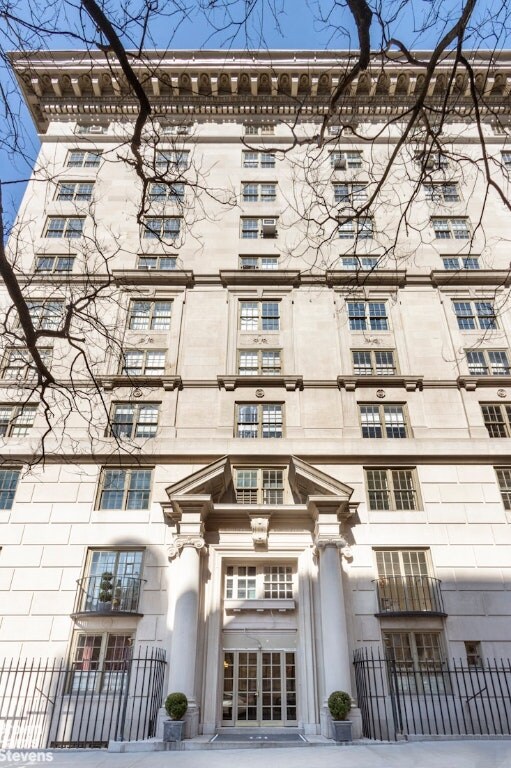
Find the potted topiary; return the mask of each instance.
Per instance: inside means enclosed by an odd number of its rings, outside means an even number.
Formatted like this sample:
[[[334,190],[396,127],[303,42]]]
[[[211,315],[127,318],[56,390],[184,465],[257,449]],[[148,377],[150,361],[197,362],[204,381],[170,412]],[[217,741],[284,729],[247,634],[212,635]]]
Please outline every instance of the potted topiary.
[[[186,695],[180,692],[173,692],[168,695],[165,702],[165,708],[171,720],[164,721],[164,727],[163,740],[167,742],[176,742],[182,740],[182,732],[184,724],[183,718],[188,708],[188,701]]]
[[[352,722],[346,718],[351,708],[351,696],[347,693],[343,691],[335,691],[329,696],[327,704],[332,718],[332,723],[334,734],[334,738],[336,742],[345,742],[352,741]]]
[[[112,607],[113,590],[113,586],[112,582],[113,578],[113,574],[106,571],[102,573],[100,582],[98,599],[99,603],[99,612],[110,612]]]

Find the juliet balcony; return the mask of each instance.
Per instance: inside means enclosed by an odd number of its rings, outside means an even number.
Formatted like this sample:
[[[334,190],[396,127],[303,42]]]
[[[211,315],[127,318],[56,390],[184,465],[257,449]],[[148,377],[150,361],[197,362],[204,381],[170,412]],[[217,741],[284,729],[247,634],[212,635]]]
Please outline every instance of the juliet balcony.
[[[114,576],[109,572],[104,572],[103,574],[84,578],[77,580],[77,592],[72,617],[96,615],[131,615],[142,616],[138,609],[142,586],[144,580],[136,577],[124,576]]]
[[[431,577],[422,575],[381,577],[373,582],[376,586],[378,603],[377,617],[423,615],[446,617],[441,592],[441,580]]]

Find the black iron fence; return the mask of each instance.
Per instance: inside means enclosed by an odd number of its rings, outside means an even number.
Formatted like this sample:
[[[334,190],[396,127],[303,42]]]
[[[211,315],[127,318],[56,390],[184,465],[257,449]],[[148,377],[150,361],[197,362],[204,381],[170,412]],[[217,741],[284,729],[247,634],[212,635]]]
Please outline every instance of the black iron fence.
[[[358,703],[361,710],[364,736],[371,739],[393,740],[410,735],[511,735],[511,663],[509,659],[480,660],[480,666],[468,666],[455,660],[450,664],[426,662],[419,665],[400,662],[366,649],[356,649],[354,661]]]
[[[157,714],[163,700],[165,671],[165,652],[158,648],[140,648],[116,662],[68,664],[62,660],[20,660],[15,664],[6,662],[0,665],[0,749],[76,747],[99,748],[108,746],[109,740],[134,740],[148,738],[155,735]]]

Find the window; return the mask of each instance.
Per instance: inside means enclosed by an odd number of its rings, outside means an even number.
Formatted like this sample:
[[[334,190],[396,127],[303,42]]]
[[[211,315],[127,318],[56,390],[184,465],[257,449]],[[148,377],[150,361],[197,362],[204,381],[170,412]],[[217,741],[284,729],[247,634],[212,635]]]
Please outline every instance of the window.
[[[19,469],[0,469],[0,509],[5,510],[11,510],[13,505],[14,498],[19,479],[21,472]]]
[[[467,661],[467,666],[473,668],[482,668],[483,666],[482,660],[481,645],[480,641],[464,641],[464,643]]]
[[[247,218],[243,217],[241,220],[241,239],[276,238],[277,236],[277,232],[278,218]]]
[[[417,152],[415,156],[415,160],[418,165],[420,165],[423,171],[427,171],[446,170],[449,165],[449,161],[447,157],[440,152],[427,151],[425,152]]]
[[[60,182],[57,187],[56,200],[65,201],[90,201],[92,197],[94,182]]]
[[[106,612],[106,610],[126,612],[137,612],[140,593],[140,580],[142,568],[143,550],[93,550],[88,552],[88,560],[86,568],[86,576],[81,582],[81,599],[79,608],[80,612]]]
[[[82,167],[89,168],[94,168],[99,167],[101,158],[101,151],[72,150],[68,153],[67,162],[67,167],[74,167],[78,168]]]
[[[174,240],[179,237],[181,224],[181,219],[173,217],[146,217],[144,224],[143,222],[142,237],[145,239],[159,239]]]
[[[511,421],[511,405],[507,405],[499,403],[481,403],[481,406],[484,423],[488,431],[490,438],[506,438],[511,436],[511,431],[510,427]]]
[[[413,469],[365,469],[369,504],[369,510],[414,510],[418,509],[415,474]]]
[[[428,183],[423,185],[426,200],[435,203],[448,203],[460,201],[460,197],[457,184],[449,183],[442,183],[434,184]]]
[[[75,258],[74,256],[51,256],[45,255],[43,256],[38,256],[36,260],[36,264],[35,268],[36,272],[60,273],[65,272],[70,272],[73,270]]]
[[[121,374],[131,376],[152,376],[163,375],[165,372],[165,351],[159,350],[126,350],[123,355]]]
[[[467,257],[442,257],[443,265],[445,270],[458,270],[462,269],[467,270],[476,270],[480,269],[479,261],[478,257],[471,256]]]
[[[275,133],[275,126],[271,124],[256,125],[254,124],[246,124],[244,127],[244,131],[245,135],[261,135],[259,136],[274,135]]]
[[[153,256],[141,255],[138,259],[138,270],[161,270],[163,271],[176,269],[177,261],[176,256]]]
[[[350,270],[368,270],[377,269],[379,260],[378,257],[366,257],[351,256],[347,257],[342,257],[341,262],[343,269]]]
[[[277,270],[279,267],[279,262],[278,257],[254,256],[240,256],[239,265],[241,270]]]
[[[152,403],[139,403],[135,404],[127,402],[114,404],[111,416],[110,433],[113,436],[119,438],[150,438],[156,435],[158,425],[159,409],[159,405]]]
[[[386,304],[385,302],[367,301],[347,301],[349,326],[350,330],[358,331],[373,330],[389,330],[389,325]]]
[[[505,510],[511,510],[511,467],[496,468],[497,478],[503,502]]]
[[[244,183],[242,186],[242,198],[243,202],[274,202],[276,199],[276,190],[277,186],[276,183]]]
[[[279,375],[281,372],[281,358],[279,350],[268,350],[255,349],[251,350],[239,350],[238,374],[242,376],[269,375]]]
[[[425,613],[438,612],[442,610],[442,604],[437,581],[430,577],[428,566],[428,551],[424,549],[415,550],[376,550],[376,557],[378,576],[377,584],[380,613]]]
[[[453,306],[459,329],[463,330],[488,329],[497,329],[497,323],[493,301],[453,301]]]
[[[73,671],[70,676],[67,692],[74,693],[115,692],[123,689],[127,679],[127,666],[126,662],[130,657],[133,640],[132,634],[87,634],[81,633],[77,635],[71,661]]]
[[[373,221],[372,217],[360,217],[360,218],[344,221],[338,224],[338,237],[342,239],[359,239],[361,240],[373,238]]]
[[[367,185],[362,183],[348,183],[336,183],[333,185],[334,189],[334,202],[354,206],[365,203],[368,198],[367,189]]]
[[[9,437],[15,437],[26,436],[33,424],[37,410],[37,406],[27,405],[5,405],[0,405],[0,436]]]
[[[289,565],[276,565],[240,566],[227,566],[225,580],[225,598],[241,600],[262,599],[293,599],[293,567]]]
[[[182,135],[190,135],[193,127],[191,124],[178,124],[174,125],[168,124],[161,124],[159,131],[161,135],[169,135],[173,136]]]
[[[412,692],[423,691],[427,693],[434,693],[445,690],[448,685],[448,678],[444,681],[442,673],[447,667],[442,649],[441,636],[440,632],[392,632],[384,631],[383,636],[384,647],[387,657],[395,663],[395,669],[398,676],[397,683],[401,692]]]
[[[165,331],[170,329],[172,306],[172,300],[149,301],[132,300],[130,305],[129,330],[150,330]]]
[[[279,469],[240,468],[236,470],[236,501],[241,504],[283,504],[284,498],[284,488],[283,483],[284,471]]]
[[[36,329],[49,330],[57,330],[63,318],[64,308],[64,302],[61,300],[55,300],[53,301],[27,301],[27,305],[31,319]]]
[[[183,150],[170,150],[166,151],[156,150],[155,165],[160,173],[162,172],[166,173],[170,171],[183,170],[189,168],[189,151]]]
[[[511,152],[507,151],[503,151],[502,153],[501,151],[501,156],[502,164],[507,168],[511,168]]]
[[[101,476],[99,498],[99,509],[106,510],[139,510],[148,509],[150,493],[152,470],[148,469],[139,469],[103,468]]]
[[[11,348],[6,351],[1,372],[2,378],[12,380],[20,381],[30,379],[36,376],[37,372],[36,366],[29,351],[25,348]],[[48,367],[50,366],[53,352],[52,348],[38,348],[39,353],[43,363]]]
[[[417,577],[429,575],[428,569],[427,550],[375,550],[378,575],[380,577],[404,577],[408,576]]]
[[[45,229],[44,236],[48,238],[61,238],[70,239],[79,238],[82,236],[85,219],[84,217],[49,217]]]
[[[408,437],[408,433],[405,415],[405,409],[403,405],[398,405],[390,404],[386,405],[372,404],[359,405],[362,433],[362,438],[389,438],[396,439]]]
[[[240,330],[245,331],[255,331],[259,330],[268,331],[278,331],[280,327],[280,301],[240,301]]]
[[[282,405],[273,403],[263,404],[257,404],[237,404],[236,408],[237,412],[236,437],[245,438],[282,438],[283,434],[283,422]]]
[[[89,134],[103,134],[107,133],[108,129],[108,125],[90,124],[77,124],[75,129],[75,133],[80,135]]]
[[[152,202],[172,201],[177,202],[181,202],[184,200],[185,190],[185,185],[182,183],[167,184],[161,183],[150,183],[148,190],[148,200]]]
[[[243,151],[242,156],[242,166],[245,168],[275,168],[276,162],[276,158],[274,153],[250,151]]]
[[[470,229],[468,219],[464,218],[432,218],[431,221],[434,231],[435,237],[438,239],[469,239],[470,235]]]
[[[488,350],[481,349],[477,350],[470,350],[466,351],[467,362],[470,375],[509,375],[510,370],[506,351],[502,350]]]
[[[330,163],[332,168],[337,170],[352,169],[358,169],[362,168],[362,152],[358,151],[334,151],[330,153]]]
[[[353,368],[355,375],[394,375],[396,372],[396,367],[394,359],[394,352],[391,350],[352,350]]]

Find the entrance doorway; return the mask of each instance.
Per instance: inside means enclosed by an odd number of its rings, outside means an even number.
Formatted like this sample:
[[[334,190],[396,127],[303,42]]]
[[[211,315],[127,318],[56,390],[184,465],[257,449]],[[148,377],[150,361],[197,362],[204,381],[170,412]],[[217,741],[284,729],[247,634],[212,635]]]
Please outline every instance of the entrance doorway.
[[[295,653],[291,651],[224,651],[224,673],[222,725],[242,726],[246,725],[256,727],[261,725],[286,726],[293,726],[297,724],[296,700],[296,662]]]

